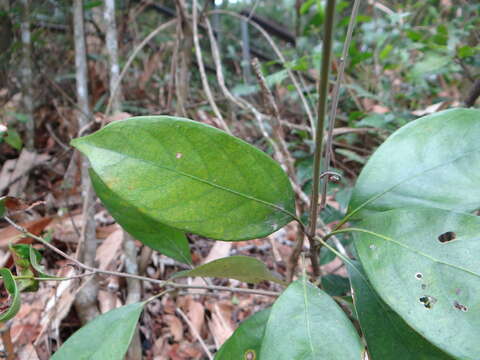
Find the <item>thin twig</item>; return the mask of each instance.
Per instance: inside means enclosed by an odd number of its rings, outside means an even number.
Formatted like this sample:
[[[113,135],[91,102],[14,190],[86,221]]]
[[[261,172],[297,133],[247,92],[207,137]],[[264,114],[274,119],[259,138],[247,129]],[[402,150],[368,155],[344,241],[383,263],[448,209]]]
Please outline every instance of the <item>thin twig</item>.
[[[197,0],[193,0],[192,19],[193,17],[193,38],[197,62],[204,91],[209,103],[219,122],[222,127],[227,133],[231,134],[231,132],[215,102],[208,82],[203,61],[202,53],[199,41],[198,24],[198,17]]]
[[[209,14],[221,14],[231,16],[246,21],[261,33],[265,38],[274,51],[281,63],[287,71],[287,75],[288,74],[301,100],[309,121],[311,127],[310,131],[314,131],[315,127],[315,123],[313,114],[311,109],[304,95],[304,92],[301,87],[293,72],[289,67],[285,58],[275,43],[275,42],[265,30],[259,25],[247,17],[230,11],[224,10],[214,10],[207,13]]]
[[[194,336],[199,342],[204,351],[210,360],[213,360],[213,355],[212,355],[204,341],[192,323],[183,311],[179,308],[177,306],[176,311],[188,325],[191,331]]]
[[[169,281],[155,279],[143,276],[113,271],[103,270],[86,265],[59,249],[42,238],[31,233],[27,230],[13,221],[8,216],[4,216],[4,219],[16,229],[26,236],[35,239],[43,244],[51,250],[70,261],[77,266],[90,273],[88,275],[102,274],[105,275],[136,279],[157,284],[163,287],[167,287],[181,289],[203,289],[213,291],[225,291],[235,293],[241,293],[252,294],[277,297],[281,293],[257,289],[233,288],[223,286],[207,285],[195,285],[176,283]],[[36,280],[47,281],[54,280],[52,281],[70,280],[70,278],[58,279],[53,279],[38,278]]]

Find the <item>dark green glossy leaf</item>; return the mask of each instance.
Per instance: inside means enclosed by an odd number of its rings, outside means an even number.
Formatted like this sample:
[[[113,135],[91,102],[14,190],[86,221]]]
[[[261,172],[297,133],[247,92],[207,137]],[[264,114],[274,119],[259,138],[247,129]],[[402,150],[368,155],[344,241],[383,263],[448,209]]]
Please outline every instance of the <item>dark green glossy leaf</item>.
[[[350,287],[348,278],[334,274],[329,274],[322,277],[321,280],[323,290],[330,296],[342,296],[346,294],[346,293],[350,291]]]
[[[370,216],[360,223],[359,227],[375,233],[355,232],[355,244],[364,269],[373,287],[385,302],[422,336],[444,351],[459,359],[478,359],[480,352],[480,304],[478,295],[480,288],[480,217],[437,209],[399,209],[385,212]]]
[[[287,176],[276,162],[256,148],[213,127],[185,119],[163,116],[138,117],[112,123],[92,135],[73,140],[72,144],[88,157],[94,170],[111,191],[144,214],[159,222],[171,227],[216,239],[229,240],[241,240],[263,237],[281,228],[295,217],[294,194]]]
[[[453,358],[447,355],[430,343],[416,332],[377,295],[366,279],[360,264],[355,261],[355,265],[358,270],[362,271],[363,277],[356,271],[349,268],[350,278],[354,294],[354,301],[356,313],[361,325],[362,330],[367,342],[370,360],[452,360]]]
[[[10,297],[10,304],[7,310],[0,314],[0,322],[5,322],[13,318],[17,314],[20,309],[21,301],[20,297],[20,293],[16,282],[12,274],[9,269],[5,268],[0,268],[0,275],[3,279],[4,285]]]
[[[173,275],[173,278],[182,277],[191,277],[195,276],[204,277],[211,277],[230,278],[239,280],[243,282],[252,283],[256,284],[262,281],[272,281],[286,286],[286,283],[271,273],[262,261],[260,261],[255,258],[244,256],[229,256],[231,257],[221,258],[199,266],[193,269],[179,272]]]
[[[129,346],[139,318],[145,304],[146,303],[142,302],[128,305],[117,308],[97,317],[89,323],[81,328],[70,337],[54,354],[50,360],[70,360],[74,359],[81,360],[123,360]]]
[[[266,309],[256,313],[241,323],[234,333],[230,337],[221,347],[215,356],[215,360],[248,359],[258,359],[257,355],[260,351],[262,341],[267,321],[270,313],[270,309]]]
[[[139,208],[123,199],[110,190],[92,169],[90,169],[90,176],[96,193],[110,213],[126,231],[149,247],[181,262],[191,264],[191,256],[188,241],[184,233],[160,223],[146,214],[141,212]]]
[[[394,133],[374,154],[361,172],[350,201],[349,212],[364,204],[361,212],[384,211],[401,207],[432,207],[469,212],[480,207],[480,110],[470,109],[452,109],[427,116],[410,123]]]
[[[303,279],[294,282],[286,289],[273,305],[265,331],[260,353],[259,360],[290,360],[294,359],[311,360],[321,359],[326,360],[357,360],[362,359],[363,346],[355,329],[345,314],[332,298]]]

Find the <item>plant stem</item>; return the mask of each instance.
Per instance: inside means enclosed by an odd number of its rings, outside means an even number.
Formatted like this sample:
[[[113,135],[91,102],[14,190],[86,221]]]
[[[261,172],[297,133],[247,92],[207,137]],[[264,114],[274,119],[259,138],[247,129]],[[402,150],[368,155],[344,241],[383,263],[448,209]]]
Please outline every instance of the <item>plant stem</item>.
[[[349,22],[346,36],[342,52],[342,56],[339,60],[340,65],[337,74],[337,79],[334,87],[331,104],[331,109],[329,119],[328,131],[326,137],[325,166],[329,171],[332,154],[332,150],[333,130],[335,125],[335,121],[339,96],[339,92],[345,70],[346,64],[354,27],[360,3],[360,0],[355,0]],[[321,200],[320,205],[320,209],[324,208],[326,201],[327,189],[329,178],[328,176],[323,183]]]
[[[318,258],[318,245],[313,239],[315,235],[317,223],[320,177],[320,166],[322,154],[326,108],[328,93],[328,83],[330,68],[334,21],[335,9],[335,0],[328,0],[325,15],[324,36],[321,69],[320,70],[320,79],[318,89],[319,98],[318,107],[318,119],[316,127],[315,138],[314,166],[313,171],[313,182],[311,198],[311,205],[310,209],[308,234],[310,245],[310,255],[314,276],[317,277],[320,275],[320,270]]]

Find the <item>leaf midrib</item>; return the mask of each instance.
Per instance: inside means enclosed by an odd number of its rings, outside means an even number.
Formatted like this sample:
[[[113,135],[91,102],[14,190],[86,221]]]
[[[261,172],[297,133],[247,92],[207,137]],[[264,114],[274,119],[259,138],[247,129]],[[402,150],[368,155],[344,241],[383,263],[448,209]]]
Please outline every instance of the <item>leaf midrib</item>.
[[[373,196],[365,201],[356,208],[346,215],[344,219],[345,221],[342,220],[341,223],[342,225],[349,219],[354,215],[367,206],[384,195],[390,192],[397,187],[412,180],[425,174],[436,169],[453,163],[471,154],[476,152],[480,152],[480,148],[479,148],[463,153],[457,157],[447,162],[442,163],[424,170],[419,173],[415,174],[404,179],[395,184],[383,191]]]
[[[208,185],[223,191],[228,192],[240,197],[253,201],[257,202],[265,206],[270,207],[283,213],[294,219],[297,217],[289,211],[281,207],[264,200],[259,199],[253,196],[248,195],[243,193],[223,186],[209,181],[205,179],[174,169],[161,165],[152,161],[147,160],[137,157],[129,155],[128,156],[116,150],[111,149],[91,144],[85,143],[89,147],[101,149],[105,151],[114,153],[119,155],[125,158],[136,160],[143,163],[165,170],[169,171],[174,173],[194,180]],[[92,161],[92,165],[93,163],[96,161]]]

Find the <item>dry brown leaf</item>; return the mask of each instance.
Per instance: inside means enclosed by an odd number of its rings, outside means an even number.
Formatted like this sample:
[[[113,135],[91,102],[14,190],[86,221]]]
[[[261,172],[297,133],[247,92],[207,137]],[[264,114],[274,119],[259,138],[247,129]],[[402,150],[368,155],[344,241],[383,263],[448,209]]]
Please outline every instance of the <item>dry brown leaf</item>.
[[[9,174],[9,181],[5,184],[2,183],[0,187],[0,193],[4,190],[10,181],[17,178],[22,177],[20,180],[10,186],[9,189],[8,195],[13,196],[18,196],[22,194],[28,181],[28,176],[24,176],[36,165],[41,162],[44,162],[50,159],[49,155],[42,154],[38,154],[34,152],[30,152],[24,148],[21,152],[19,157],[16,161],[15,168],[13,172]],[[2,177],[0,174],[0,178]]]
[[[24,346],[21,349],[17,354],[17,360],[39,360],[35,347],[30,343],[29,343]]]
[[[377,105],[379,104],[375,105],[374,105],[371,111],[374,113],[380,114],[384,114],[390,112],[390,110],[389,108],[382,105]]]
[[[175,341],[178,342],[182,340],[183,338],[183,325],[180,319],[174,315],[165,315],[164,317],[164,321],[168,326],[170,331],[173,336]]]
[[[0,248],[7,248],[10,243],[32,243],[34,239],[28,238],[22,238],[23,234],[12,226],[5,227],[7,228],[0,229]],[[31,233],[38,236],[43,232],[53,219],[50,217],[45,217],[39,219],[18,224]]]
[[[231,319],[231,303],[229,312],[225,306],[221,306],[219,302],[215,302],[211,310],[212,312],[212,319],[207,323],[210,330],[214,339],[215,344],[217,348],[220,348],[223,343],[231,336],[235,329],[235,325],[233,323]]]
[[[96,260],[98,263],[100,269],[105,270],[109,267],[120,253],[122,245],[123,239],[123,231],[117,224],[117,229],[107,237],[97,249],[96,256]]]
[[[98,300],[100,312],[103,314],[109,311],[122,306],[122,302],[117,295],[117,294],[110,291],[100,289],[98,293],[97,300]]]
[[[193,327],[199,335],[200,334],[202,333],[201,330],[203,326],[205,317],[204,319],[205,310],[204,306],[199,302],[196,301],[192,299],[188,302],[188,308],[187,315],[190,320]]]

